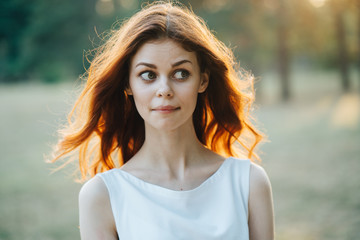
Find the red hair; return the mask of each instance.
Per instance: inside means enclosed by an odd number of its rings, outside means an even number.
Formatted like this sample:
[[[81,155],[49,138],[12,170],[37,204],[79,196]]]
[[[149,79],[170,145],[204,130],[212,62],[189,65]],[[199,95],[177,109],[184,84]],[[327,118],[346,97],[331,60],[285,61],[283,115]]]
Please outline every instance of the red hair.
[[[196,52],[201,72],[206,72],[209,76],[209,84],[206,91],[198,96],[197,105],[193,115],[193,121],[197,137],[204,146],[224,156],[239,156],[239,149],[234,143],[239,142],[248,158],[256,157],[254,150],[255,146],[260,142],[263,136],[251,123],[249,110],[254,99],[252,78],[250,74],[237,72],[235,59],[231,50],[216,38],[207,27],[203,20],[198,17],[190,10],[177,4],[160,2],[148,5],[124,23],[119,30],[115,30],[105,44],[98,48],[86,76],[87,82],[82,92],[68,118],[68,125],[60,131],[62,137],[57,145],[53,162],[70,154],[79,158],[80,172],[83,180],[98,173],[120,166],[125,163],[135,155],[141,147],[145,139],[144,121],[137,112],[132,96],[127,95],[125,90],[129,84],[129,66],[132,58],[140,47],[145,43],[152,40],[167,38],[180,43],[186,50]],[[70,158],[67,163],[75,158]]]

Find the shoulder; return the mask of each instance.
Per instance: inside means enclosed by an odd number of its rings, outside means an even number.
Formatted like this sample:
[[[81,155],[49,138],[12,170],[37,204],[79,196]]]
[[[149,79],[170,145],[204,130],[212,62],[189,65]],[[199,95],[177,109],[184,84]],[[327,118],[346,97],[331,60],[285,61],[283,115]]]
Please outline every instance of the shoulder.
[[[263,193],[264,194],[269,191],[271,191],[271,186],[270,181],[267,174],[264,169],[260,166],[254,163],[250,163],[250,193],[253,192],[255,192],[259,194]]]
[[[265,171],[261,166],[251,163],[250,168],[250,183],[249,200],[248,204],[249,208],[249,220],[250,239],[274,239],[273,206],[272,193],[270,181]]]
[[[109,196],[107,188],[104,182],[100,177],[96,176],[95,176],[84,184],[81,189],[79,193],[79,203],[82,204],[93,204],[99,202],[104,202],[107,200],[109,200]]]
[[[80,227],[81,239],[116,239],[116,231],[115,222],[112,211],[111,206],[109,194],[106,186],[101,177],[95,176],[83,185],[79,193],[79,211]]]

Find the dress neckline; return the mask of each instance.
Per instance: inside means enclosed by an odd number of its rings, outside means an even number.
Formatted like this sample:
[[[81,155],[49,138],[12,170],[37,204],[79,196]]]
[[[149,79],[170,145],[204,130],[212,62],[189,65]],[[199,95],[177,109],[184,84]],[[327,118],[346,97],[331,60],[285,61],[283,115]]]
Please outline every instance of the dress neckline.
[[[147,190],[151,192],[154,192],[168,196],[184,196],[200,191],[206,187],[206,186],[215,181],[220,177],[222,176],[224,171],[229,164],[232,157],[228,157],[230,158],[226,158],[216,171],[199,185],[197,187],[187,190],[176,190],[168,188],[155,184],[146,181],[135,176],[128,172],[118,168],[118,172],[124,177],[129,180],[134,184],[135,184],[142,189]]]

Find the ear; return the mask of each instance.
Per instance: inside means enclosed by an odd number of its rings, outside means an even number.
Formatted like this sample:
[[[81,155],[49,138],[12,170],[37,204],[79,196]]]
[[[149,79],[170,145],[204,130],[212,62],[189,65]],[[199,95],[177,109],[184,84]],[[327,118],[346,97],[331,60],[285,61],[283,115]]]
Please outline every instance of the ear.
[[[126,94],[129,95],[133,95],[132,91],[130,87],[126,87],[125,90]]]
[[[201,93],[205,92],[206,88],[207,89],[209,82],[209,74],[206,72],[202,73],[201,74],[201,81],[198,92]]]

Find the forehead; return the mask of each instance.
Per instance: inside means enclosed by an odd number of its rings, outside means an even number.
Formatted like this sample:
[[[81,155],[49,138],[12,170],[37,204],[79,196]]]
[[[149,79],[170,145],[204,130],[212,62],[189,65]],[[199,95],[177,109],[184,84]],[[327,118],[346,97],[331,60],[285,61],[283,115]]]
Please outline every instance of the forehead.
[[[163,39],[157,40],[147,42],[140,47],[132,59],[132,67],[139,62],[156,63],[156,62],[167,63],[173,63],[183,59],[190,60],[193,64],[197,64],[197,60],[196,53],[188,51],[183,48],[181,44],[170,39]]]

